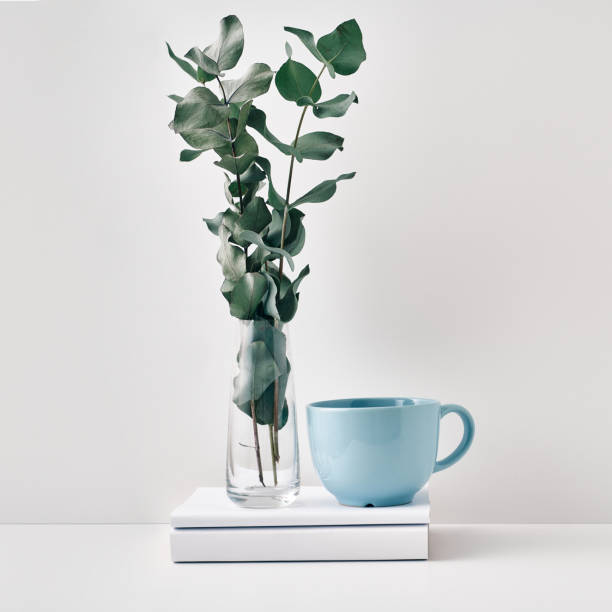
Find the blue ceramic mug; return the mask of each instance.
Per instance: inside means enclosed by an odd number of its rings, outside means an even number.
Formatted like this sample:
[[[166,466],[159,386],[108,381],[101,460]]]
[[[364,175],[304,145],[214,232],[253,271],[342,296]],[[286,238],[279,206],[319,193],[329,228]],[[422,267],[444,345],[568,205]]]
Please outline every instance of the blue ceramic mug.
[[[314,464],[325,487],[343,504],[351,506],[386,506],[410,503],[415,495],[426,483],[433,473],[448,468],[459,460],[469,450],[474,434],[474,422],[469,412],[461,406],[450,404],[442,405],[434,399],[389,397],[385,398],[357,398],[314,402],[307,406],[310,446]],[[462,419],[464,431],[461,442],[450,455],[438,462],[437,455],[440,419],[448,413],[455,413]]]

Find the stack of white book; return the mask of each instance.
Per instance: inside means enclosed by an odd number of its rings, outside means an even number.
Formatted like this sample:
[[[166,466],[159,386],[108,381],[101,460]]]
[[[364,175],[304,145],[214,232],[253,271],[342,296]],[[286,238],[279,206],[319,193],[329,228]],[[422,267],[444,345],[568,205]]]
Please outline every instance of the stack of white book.
[[[291,506],[279,509],[250,509],[237,506],[228,499],[223,488],[200,488],[171,514],[171,549],[173,562],[365,560],[427,559],[430,508],[427,487],[420,491],[411,504],[381,508],[341,506],[323,487],[302,487],[300,494]]]

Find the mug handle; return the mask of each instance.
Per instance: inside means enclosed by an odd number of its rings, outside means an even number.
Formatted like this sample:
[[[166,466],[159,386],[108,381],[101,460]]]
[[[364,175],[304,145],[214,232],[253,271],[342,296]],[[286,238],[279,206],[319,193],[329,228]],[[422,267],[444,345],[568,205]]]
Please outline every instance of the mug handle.
[[[433,471],[434,473],[445,469],[451,466],[461,459],[471,445],[473,440],[475,426],[473,418],[467,409],[459,405],[451,404],[446,404],[441,406],[440,420],[449,413],[455,413],[461,418],[463,425],[463,436],[459,444],[455,450],[445,458],[435,463]]]

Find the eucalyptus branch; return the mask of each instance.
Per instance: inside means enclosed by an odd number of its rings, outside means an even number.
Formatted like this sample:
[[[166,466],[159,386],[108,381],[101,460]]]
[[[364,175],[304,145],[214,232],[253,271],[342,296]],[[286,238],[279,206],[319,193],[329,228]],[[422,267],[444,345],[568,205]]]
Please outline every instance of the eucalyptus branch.
[[[236,179],[239,197],[240,207],[240,214],[244,213],[243,212],[243,201],[241,183],[236,161],[235,161],[236,175]],[[231,125],[229,117],[227,119],[228,136],[229,135],[231,145],[232,153],[234,160],[236,159],[236,152],[231,129]],[[219,85],[223,98],[224,104],[228,105],[227,104],[227,100],[224,88],[221,81],[217,75],[216,79]]]
[[[288,178],[280,241],[280,248],[284,249],[286,228],[289,208],[289,203],[295,158],[295,154],[292,154],[290,161],[289,173]],[[278,420],[279,412],[278,400],[279,390],[278,378],[274,383],[273,417],[274,447],[274,454],[277,463],[280,459],[278,436],[279,424]],[[304,106],[300,116],[293,144],[295,150],[308,106]],[[315,89],[325,69],[325,64],[324,64],[308,92],[309,97]],[[279,282],[282,282],[284,259],[281,254],[279,265]]]
[[[290,163],[287,187],[281,232],[280,244],[280,248],[284,248],[285,236],[289,205],[289,201],[295,158],[295,154],[292,154]],[[304,106],[298,124],[295,137],[293,142],[293,146],[295,149],[298,140],[303,122],[308,106]],[[310,96],[319,82],[319,80],[325,69],[325,64],[317,76],[308,94]],[[279,278],[282,279],[283,273],[283,268],[284,260],[282,255],[279,262]]]
[[[275,72],[266,63],[254,63],[237,78],[222,82],[220,75],[236,67],[243,51],[244,37],[242,25],[235,15],[222,18],[218,40],[202,50],[194,46],[182,59],[167,45],[169,57],[198,84],[183,96],[173,94],[168,96],[177,104],[169,127],[191,147],[180,152],[180,161],[191,162],[210,150],[221,158],[215,163],[231,175],[224,190],[231,209],[221,210],[216,216],[204,219],[210,231],[221,239],[217,255],[224,277],[221,292],[228,303],[231,315],[247,324],[249,331],[241,340],[238,377],[234,377],[232,403],[251,420],[259,483],[265,488],[262,454],[261,426],[268,425],[272,463],[273,487],[282,486],[287,474],[279,469],[279,430],[294,426],[294,408],[288,398],[291,366],[288,359],[283,325],[292,320],[298,308],[298,287],[310,269],[306,265],[293,280],[283,279],[284,259],[293,268],[292,256],[303,248],[305,236],[302,209],[293,209],[306,203],[325,202],[333,196],[339,181],[353,178],[354,172],[321,182],[290,204],[295,159],[325,160],[342,147],[343,137],[321,130],[300,137],[308,106],[317,118],[342,117],[357,99],[355,92],[341,94],[322,102],[320,80],[325,69],[333,75],[352,75],[366,58],[360,27],[353,18],[342,23],[316,41],[311,33],[298,28],[286,27],[323,66],[317,76],[306,65],[291,59],[292,49],[286,44],[288,58]],[[268,92],[272,81],[283,99],[303,105],[304,92],[308,91],[292,143],[284,144],[273,135],[266,124],[266,113],[252,104],[252,100]],[[257,143],[248,127],[290,158],[285,202],[272,186],[271,162],[260,156]],[[268,197],[255,197],[266,178],[268,182]],[[213,93],[205,84],[216,79],[221,93]],[[237,123],[233,108],[240,107]],[[268,482],[268,492],[273,495],[272,483]],[[279,259],[278,268],[269,261]]]

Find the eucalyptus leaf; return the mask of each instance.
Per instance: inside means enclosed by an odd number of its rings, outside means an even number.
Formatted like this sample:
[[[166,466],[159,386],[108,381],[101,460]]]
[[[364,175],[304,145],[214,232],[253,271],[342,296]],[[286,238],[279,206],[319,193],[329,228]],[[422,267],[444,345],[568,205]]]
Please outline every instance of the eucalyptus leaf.
[[[289,373],[291,369],[288,359],[285,357],[285,370],[278,378],[278,387],[276,391],[274,382],[268,386],[262,395],[256,402],[255,409],[257,422],[262,425],[273,424],[274,418],[275,392],[276,394],[278,405],[283,406],[283,410],[279,410],[278,419],[279,431],[286,424],[288,415],[288,409],[285,397]]]
[[[215,61],[206,55],[197,47],[194,47],[184,56],[194,62],[203,72],[208,77],[216,78],[221,75],[221,70]]]
[[[286,99],[290,101],[296,101],[304,96],[308,96],[315,102],[319,100],[321,96],[321,88],[316,76],[308,67],[301,63],[288,58],[276,73],[275,82],[276,86],[280,94]]]
[[[313,109],[313,113],[317,118],[340,117],[344,115],[353,103],[358,103],[358,99],[354,91],[349,94],[341,94],[327,101],[314,104]]]
[[[278,367],[270,351],[263,340],[255,340],[242,347],[239,356],[239,373],[234,379],[234,386],[233,401],[238,406],[248,403],[261,397],[266,389],[281,375],[281,371]]]
[[[219,229],[223,222],[224,212],[219,212],[215,217],[211,218],[203,218],[203,220],[206,224],[209,230],[215,235],[219,235]]]
[[[317,48],[326,61],[330,63],[338,74],[345,75],[349,75],[357,71],[360,65],[366,58],[366,54],[363,46],[362,37],[362,33],[355,19],[352,19],[339,25],[334,31],[327,35],[320,38],[317,43]]]
[[[293,202],[290,206],[294,207],[306,203],[320,203],[328,200],[335,194],[337,182],[344,180],[351,179],[356,175],[355,171],[350,173],[342,174],[336,179],[323,181],[305,194]]]
[[[238,138],[242,133],[247,123],[252,105],[252,100],[248,100],[248,101],[244,103],[240,109],[237,120],[237,125],[236,130],[234,134],[234,138]]]
[[[269,244],[279,247],[281,238],[283,219],[283,211],[273,209],[271,214],[272,218],[266,238]],[[291,221],[290,216],[288,216],[285,229],[286,235],[291,231]]]
[[[293,256],[295,256],[300,253],[305,243],[305,238],[306,232],[302,220],[304,213],[296,208],[288,210],[287,224],[285,232],[284,249]]]
[[[260,189],[261,183],[266,177],[265,173],[255,164],[251,164],[240,176],[240,180],[243,197],[243,201],[246,200],[250,201],[255,196],[256,192]],[[237,181],[233,180],[229,186],[229,191],[233,197],[237,197],[239,193]]]
[[[300,272],[292,284],[293,289],[297,294],[299,287],[299,286],[303,280],[310,272],[310,270],[309,265],[306,265]]]
[[[247,272],[237,281],[231,295],[230,306],[230,312],[232,316],[241,319],[249,319],[253,318],[258,306],[268,290],[268,283],[266,278],[263,274],[255,272],[251,273]]]
[[[290,289],[283,297],[277,300],[277,306],[281,321],[285,323],[291,321],[295,315],[298,307],[299,297]]]
[[[327,60],[323,56],[316,46],[313,34],[309,31],[298,28],[290,27],[285,25],[284,30],[293,34],[297,36],[304,45],[312,54],[319,62],[327,63]]]
[[[286,155],[296,155],[297,161],[302,161],[302,157],[299,151],[293,147],[283,143],[270,132],[266,124],[267,120],[265,112],[252,105],[248,118],[247,125],[254,129],[259,133],[269,142],[279,150]]]
[[[296,148],[304,159],[319,160],[327,160],[337,150],[342,150],[344,139],[341,137],[328,132],[313,132],[299,137],[296,144]]]
[[[229,302],[231,302],[231,294],[234,288],[236,283],[225,278],[222,284],[220,290],[225,299]]]
[[[277,299],[277,306],[280,317],[283,322],[289,322],[295,315],[299,301],[299,294],[298,292],[299,286],[303,280],[310,272],[309,266],[307,264],[301,271],[295,280],[281,289],[280,295],[280,299]]]
[[[273,185],[271,173],[271,167],[270,163],[266,158],[259,156],[254,160],[265,173],[268,179],[268,203],[274,208],[278,210],[283,210],[287,204],[285,199],[281,197],[275,189]]]
[[[217,126],[228,118],[229,114],[229,108],[221,103],[212,91],[205,87],[196,87],[189,92],[176,106],[173,122],[173,128],[176,133],[197,129],[212,128]]]
[[[257,234],[263,231],[270,224],[272,217],[263,199],[257,196],[245,207],[242,215],[238,218],[235,229],[237,236],[243,239],[242,232],[248,230]]]
[[[184,162],[188,162],[192,161],[201,155],[205,151],[201,150],[193,150],[185,149],[180,152],[180,161]]]
[[[225,145],[229,145],[228,136],[217,129],[207,128],[205,129],[186,130],[180,133],[181,137],[191,146],[202,151],[224,147]]]
[[[274,421],[274,393],[275,385],[271,384],[260,398],[254,401],[255,421],[260,425],[272,425]],[[288,405],[286,400],[284,400],[283,407],[279,412],[278,417],[278,429],[281,430],[287,422],[288,418]],[[251,417],[251,402],[236,406],[248,416]],[[288,377],[282,374],[279,380],[282,381]],[[280,385],[279,387],[279,403],[280,401]]]
[[[263,341],[272,355],[281,374],[286,374],[288,365],[286,357],[286,337],[282,330],[269,322],[265,320],[254,320],[246,326],[243,342],[244,345],[257,341]]]
[[[249,184],[260,182],[266,178],[266,175],[257,165],[253,164],[242,174],[240,176],[241,183],[244,185]]]
[[[276,304],[276,298],[278,291],[276,284],[272,276],[268,273],[264,271],[262,273],[266,279],[267,283],[267,293],[262,305],[264,313],[268,316],[276,320],[280,320],[280,316]]]
[[[166,42],[168,53],[170,57],[174,60],[181,69],[189,75],[196,80],[200,80],[198,78],[196,69],[187,61],[176,56],[172,49],[170,45]]]
[[[226,199],[231,205],[234,205],[234,196],[231,191],[231,186],[232,182],[228,174],[224,173],[225,178],[224,185],[224,191]]]
[[[246,264],[248,272],[261,272],[265,262],[266,253],[264,249],[258,247],[247,256]]]
[[[167,97],[177,103],[181,102],[183,99],[183,97],[173,94],[172,94]]]
[[[274,255],[285,258],[292,271],[294,268],[294,263],[292,257],[286,250],[271,246],[265,243],[264,242],[260,235],[248,230],[244,230],[238,234],[237,238],[242,241],[248,241],[251,243],[256,245]]]
[[[244,40],[244,35],[242,25],[239,19],[234,15],[230,15],[223,18],[220,23],[220,33],[216,42],[204,49],[204,53],[210,58],[215,61],[220,70],[228,70],[236,66],[243,52]]]
[[[225,98],[227,103],[245,102],[267,92],[273,77],[273,73],[268,65],[263,63],[255,63],[247,71],[241,79],[221,81],[225,94]]]
[[[230,232],[223,224],[219,228],[219,236],[221,240],[221,244],[217,254],[217,260],[221,265],[224,277],[230,281],[237,282],[246,272],[246,256],[243,250],[239,246],[229,243]]]
[[[258,150],[256,142],[245,130],[234,143],[234,150],[233,152],[231,144],[226,142],[222,147],[215,147],[215,152],[222,158],[214,164],[234,174],[239,174],[244,173],[258,155]]]
[[[292,56],[292,49],[291,45],[287,42],[285,42],[285,50],[288,58],[290,59]]]

